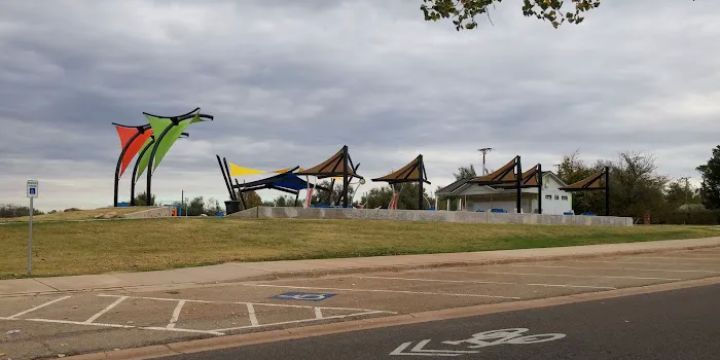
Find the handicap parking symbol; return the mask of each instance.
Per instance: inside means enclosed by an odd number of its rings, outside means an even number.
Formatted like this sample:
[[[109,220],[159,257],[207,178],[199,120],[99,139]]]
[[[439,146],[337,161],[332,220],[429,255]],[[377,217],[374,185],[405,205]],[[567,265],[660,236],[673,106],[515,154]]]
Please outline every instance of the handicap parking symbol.
[[[288,292],[286,293],[280,294],[272,297],[273,299],[284,300],[314,301],[322,301],[327,299],[336,295],[337,294],[331,293],[315,293],[293,292]]]

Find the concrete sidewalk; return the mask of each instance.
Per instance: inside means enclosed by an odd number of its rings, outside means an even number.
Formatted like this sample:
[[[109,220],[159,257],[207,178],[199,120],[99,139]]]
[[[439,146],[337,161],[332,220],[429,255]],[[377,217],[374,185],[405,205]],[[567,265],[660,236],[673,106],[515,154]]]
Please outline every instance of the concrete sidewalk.
[[[720,247],[720,237],[709,238],[616,244],[590,245],[585,246],[458,253],[367,257],[331,259],[230,263],[208,266],[138,273],[113,273],[93,275],[7,280],[0,281],[0,296],[62,292],[99,290],[189,286],[222,282],[227,282],[272,279],[280,277],[311,276],[373,271],[400,270],[434,267],[491,264],[512,262],[629,254],[713,247]]]

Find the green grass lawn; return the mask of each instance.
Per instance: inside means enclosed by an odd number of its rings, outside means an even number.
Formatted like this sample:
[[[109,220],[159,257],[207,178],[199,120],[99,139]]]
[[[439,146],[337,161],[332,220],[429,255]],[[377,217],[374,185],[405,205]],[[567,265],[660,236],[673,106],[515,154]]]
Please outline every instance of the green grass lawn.
[[[59,221],[36,222],[34,237],[34,276],[51,276],[99,273],[118,271],[142,271],[211,264],[233,261],[249,261],[320,258],[475,251],[547,247],[707,237],[720,235],[720,229],[711,227],[672,226],[598,227],[579,226],[458,224],[448,223],[342,220],[250,220],[205,218],[179,218],[174,219],[116,220],[79,222]],[[27,223],[0,224],[0,279],[24,277],[26,262]]]

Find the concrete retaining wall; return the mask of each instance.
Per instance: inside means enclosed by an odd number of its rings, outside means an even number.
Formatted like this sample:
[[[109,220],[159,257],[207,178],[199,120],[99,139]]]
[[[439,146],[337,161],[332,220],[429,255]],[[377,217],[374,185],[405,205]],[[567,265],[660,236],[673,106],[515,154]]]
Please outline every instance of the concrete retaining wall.
[[[439,221],[464,223],[513,224],[592,225],[615,226],[633,226],[632,217],[579,216],[525,214],[510,214],[467,212],[429,211],[401,210],[367,209],[320,208],[258,207],[236,213],[229,216],[244,218],[288,218],[311,219],[360,219],[410,221]]]
[[[163,217],[167,217],[172,216],[173,208],[167,207],[157,207],[159,208],[154,208],[137,212],[127,214],[123,216],[123,218],[130,219],[153,218]]]

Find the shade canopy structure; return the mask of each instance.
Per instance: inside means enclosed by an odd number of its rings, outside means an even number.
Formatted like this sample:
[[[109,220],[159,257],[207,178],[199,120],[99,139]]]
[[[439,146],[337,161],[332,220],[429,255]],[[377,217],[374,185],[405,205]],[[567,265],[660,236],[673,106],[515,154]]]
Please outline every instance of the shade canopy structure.
[[[604,191],[605,199],[605,215],[610,216],[610,200],[609,202],[610,186],[609,175],[610,171],[609,167],[604,167],[602,171],[595,173],[588,177],[565,187],[559,189],[570,192],[599,191]]]
[[[476,177],[468,180],[468,182],[480,185],[489,185],[487,186],[497,185],[514,184],[516,189],[516,213],[522,213],[521,200],[521,192],[523,180],[523,175],[520,156],[517,156],[499,169],[487,175]]]
[[[342,195],[343,207],[347,208],[349,203],[348,191],[351,178],[365,179],[356,173],[360,164],[355,165],[352,160],[349,154],[349,148],[345,144],[337,153],[319,164],[302,171],[297,172],[296,175],[314,176],[319,179],[328,178],[342,177],[343,182]],[[329,190],[332,191],[335,179],[333,179]]]
[[[233,179],[233,176],[239,176],[232,172],[232,168],[229,164],[226,158],[216,155],[217,161],[225,183],[231,201],[240,201],[244,209],[248,209],[244,199],[243,193],[265,189],[272,189],[292,194],[296,196],[296,202],[301,190],[320,188],[325,189],[309,183],[297,176],[296,172],[300,167],[287,168],[284,172],[273,171],[278,174],[266,178],[253,181],[240,183],[237,179]],[[245,174],[239,175],[256,175],[254,174]]]
[[[151,205],[152,198],[151,193],[152,174],[157,168],[174,143],[181,137],[187,127],[191,124],[215,119],[212,115],[204,114],[200,113],[200,108],[196,108],[191,111],[181,115],[171,116],[166,116],[156,115],[145,112],[142,113],[147,119],[154,133],[155,139],[149,152],[146,163],[140,167],[147,168],[147,185],[146,189],[147,201],[147,205]]]
[[[379,182],[386,182],[393,186],[397,184],[412,182],[418,183],[419,192],[418,205],[419,210],[424,210],[424,184],[431,184],[427,179],[426,171],[422,153],[413,160],[398,170],[379,178],[372,179],[372,181]]]
[[[134,157],[140,152],[144,145],[152,135],[153,131],[149,124],[135,126],[112,123],[116,130],[120,139],[121,151],[116,164],[114,183],[114,198],[113,202],[115,207],[118,205],[119,181]]]
[[[272,176],[267,178],[245,183],[233,185],[233,188],[241,192],[245,192],[266,189],[272,189],[296,195],[302,190],[306,189],[309,187],[316,188],[316,186],[307,182],[292,172],[297,169],[293,169],[285,173]],[[317,188],[321,188],[318,185]]]
[[[543,175],[542,166],[539,162],[529,170],[522,173],[520,185],[521,188],[537,188],[538,192],[538,213],[542,215],[542,206],[543,196],[542,192],[543,188]],[[516,185],[508,184],[501,184],[496,187],[507,188],[514,188]]]

